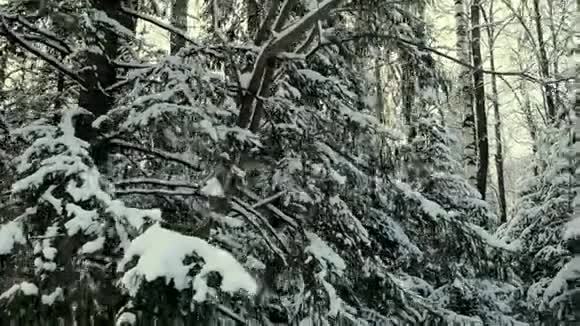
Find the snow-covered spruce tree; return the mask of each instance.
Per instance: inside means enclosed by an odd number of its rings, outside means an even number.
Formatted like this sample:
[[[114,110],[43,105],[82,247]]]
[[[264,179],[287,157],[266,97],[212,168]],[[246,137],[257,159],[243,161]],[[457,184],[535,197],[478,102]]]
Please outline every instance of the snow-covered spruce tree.
[[[574,168],[572,187],[574,192],[573,196],[571,218],[565,226],[563,237],[565,244],[571,255],[571,259],[566,263],[554,278],[544,294],[545,307],[553,312],[553,318],[561,323],[577,323],[580,319],[580,220],[579,216],[580,192],[578,188],[579,180],[580,148],[579,144],[580,130],[580,80],[579,72],[580,65],[580,31],[576,25],[572,39],[571,56],[571,70],[576,72],[574,82],[568,90],[570,92],[571,112],[572,146],[573,150],[568,151]],[[580,17],[577,12],[580,5],[577,1],[576,22]]]
[[[11,254],[17,249],[33,271],[2,295],[7,313],[41,303],[44,312],[67,317],[72,304],[78,313],[110,325],[112,313],[127,324],[136,318],[165,321],[191,316],[215,326],[215,310],[243,323],[254,318],[264,323],[333,325],[340,324],[362,325],[390,320],[409,324],[493,321],[511,313],[492,301],[510,291],[475,277],[494,270],[488,263],[493,257],[487,251],[499,246],[483,229],[472,223],[453,193],[439,197],[424,188],[431,176],[422,176],[410,184],[394,180],[377,150],[379,133],[383,128],[373,116],[374,109],[363,100],[368,83],[355,68],[351,48],[340,37],[351,37],[343,16],[326,22],[329,9],[339,1],[327,0],[314,7],[298,6],[287,11],[290,0],[264,17],[275,20],[274,29],[264,28],[251,47],[241,42],[225,42],[215,35],[181,50],[176,56],[158,58],[157,63],[134,67],[115,89],[119,93],[112,107],[91,123],[97,133],[90,144],[76,137],[76,127],[94,119],[82,109],[68,108],[57,122],[39,121],[14,133],[33,142],[18,160],[20,180],[13,187],[14,195],[30,208],[25,215],[1,227]],[[413,146],[435,153],[443,136],[430,120],[420,120],[421,139],[433,139]],[[251,303],[236,293],[239,288],[254,295]],[[92,157],[98,147],[106,159],[95,163]],[[259,287],[237,261],[259,281]],[[471,294],[494,287],[493,293]],[[76,282],[64,283],[72,272]],[[103,305],[105,297],[116,304]],[[24,270],[26,264],[14,264]]]
[[[422,169],[422,173],[415,173],[409,184],[399,183],[400,192],[397,197],[391,213],[401,221],[410,237],[416,239],[417,247],[428,254],[406,272],[422,279],[431,287],[423,291],[428,297],[442,307],[487,323],[502,325],[515,322],[512,308],[517,300],[517,287],[510,283],[508,261],[517,248],[495,240],[480,226],[473,222],[492,220],[496,218],[485,203],[476,200],[479,196],[476,191],[465,178],[457,175],[462,170],[459,162],[453,159],[449,149],[449,133],[436,118],[424,112],[416,125],[417,134],[410,146],[411,150],[407,155],[421,157],[425,163],[414,169]],[[411,222],[416,215],[422,217],[417,221]]]
[[[554,295],[553,290],[547,289],[553,281],[557,274],[570,258],[570,253],[562,236],[566,222],[571,218],[573,211],[573,196],[571,183],[573,179],[571,160],[570,124],[564,121],[559,128],[551,128],[546,130],[540,138],[536,160],[537,170],[540,172],[538,176],[522,180],[519,200],[514,208],[514,217],[507,223],[501,226],[497,233],[505,241],[509,243],[517,243],[523,250],[514,263],[514,268],[522,282],[523,289],[527,297],[519,308],[526,319],[531,322],[549,322],[553,316],[550,302]]]
[[[146,227],[161,220],[160,210],[131,208],[113,197],[89,155],[89,145],[75,136],[75,122],[91,114],[81,109],[67,109],[58,125],[52,126],[46,121],[38,121],[27,127],[17,130],[16,134],[31,142],[31,146],[18,158],[17,171],[22,178],[12,185],[12,194],[21,198],[23,203],[30,203],[24,214],[3,226],[3,246],[10,251],[15,243],[26,244],[20,253],[28,259],[27,267],[18,265],[23,281],[16,284],[2,294],[6,307],[6,313],[13,318],[41,318],[50,317],[75,318],[79,324],[92,319],[99,324],[108,325],[125,301],[114,281],[132,257],[138,257],[137,264],[122,274],[121,282],[129,291],[134,291],[142,278],[152,280],[165,268],[174,273],[176,286],[191,287],[197,289],[197,298],[203,302],[207,284],[205,278],[212,271],[220,272],[223,278],[220,287],[226,291],[236,291],[243,288],[255,291],[252,278],[248,275],[233,281],[230,277],[237,263],[230,255],[215,248],[200,239],[174,234],[157,226]],[[192,279],[186,275],[192,266],[183,264],[183,259],[190,254],[193,260],[203,258],[199,273]],[[18,317],[24,304],[33,304],[36,313]],[[167,264],[156,267],[162,259]],[[23,295],[29,295],[28,301],[21,299]],[[222,255],[218,261],[211,255]],[[175,252],[178,247],[183,252]]]

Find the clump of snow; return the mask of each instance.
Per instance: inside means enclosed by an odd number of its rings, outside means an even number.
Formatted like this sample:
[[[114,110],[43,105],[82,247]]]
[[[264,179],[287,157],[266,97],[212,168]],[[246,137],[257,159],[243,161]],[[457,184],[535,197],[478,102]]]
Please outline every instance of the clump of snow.
[[[102,249],[104,245],[105,239],[105,238],[101,236],[96,239],[92,241],[90,241],[84,244],[79,251],[80,254],[91,254],[96,252]]]
[[[66,205],[66,210],[69,216],[73,218],[66,222],[64,226],[67,230],[68,235],[70,236],[74,235],[80,231],[87,232],[95,222],[93,222],[97,219],[98,215],[96,210],[83,210],[80,206],[70,203]]]
[[[135,257],[139,258],[136,266],[127,271],[122,278],[122,283],[133,297],[136,294],[143,279],[148,282],[164,277],[167,282],[173,281],[176,290],[182,290],[191,286],[196,292],[193,300],[200,301],[205,300],[209,289],[205,278],[211,272],[218,272],[222,275],[221,290],[230,293],[245,289],[251,296],[257,292],[257,285],[254,279],[230,253],[211,245],[199,238],[187,236],[164,228],[156,224],[148,228],[145,232],[130,243],[118,268],[122,272],[126,264]],[[184,259],[194,253],[205,261],[199,273],[193,277],[188,275],[192,266],[183,264]]]
[[[506,251],[517,252],[521,250],[521,241],[517,240],[510,243],[509,244],[493,235],[489,233],[481,227],[471,224],[466,225],[472,230],[483,240],[489,245],[496,248],[506,250]]]
[[[266,266],[264,263],[253,256],[252,257],[251,255],[247,257],[246,264],[245,264],[248,268],[256,270],[263,270],[267,267]]]
[[[549,301],[553,298],[562,293],[567,287],[569,281],[577,278],[580,273],[580,256],[576,256],[565,265],[558,273],[546,289],[544,293],[544,300]]]
[[[333,249],[329,247],[327,243],[315,234],[310,232],[306,232],[306,236],[310,242],[310,243],[305,250],[310,253],[321,262],[323,262],[326,266],[326,263],[331,264],[337,271],[340,275],[346,268],[346,263]]]
[[[212,197],[224,197],[225,193],[223,188],[219,180],[215,177],[212,177],[201,190],[202,194]]]
[[[15,284],[9,289],[0,295],[0,300],[7,299],[11,298],[19,292],[26,296],[34,296],[38,295],[39,291],[37,286],[35,284],[24,281],[19,284]]]
[[[63,291],[61,287],[57,287],[52,293],[48,294],[49,295],[44,294],[41,296],[41,300],[42,304],[43,304],[51,306],[57,301],[63,301],[64,299]]]
[[[20,224],[16,222],[10,222],[0,226],[0,255],[10,254],[13,249],[15,244],[24,244],[26,241],[24,237],[22,229]]]
[[[130,325],[134,325],[137,323],[137,319],[135,314],[130,312],[124,312],[118,317],[117,321],[116,326],[123,326]]]

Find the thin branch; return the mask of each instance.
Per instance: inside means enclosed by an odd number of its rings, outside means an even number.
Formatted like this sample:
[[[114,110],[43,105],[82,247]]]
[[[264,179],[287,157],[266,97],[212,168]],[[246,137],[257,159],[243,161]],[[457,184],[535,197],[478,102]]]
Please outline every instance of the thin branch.
[[[121,6],[121,11],[126,14],[143,20],[163,29],[177,35],[181,37],[187,41],[193,44],[198,44],[193,39],[188,36],[186,32],[160,20],[152,16],[147,15],[128,8],[124,6]]]
[[[395,36],[371,33],[354,35],[353,37],[343,39],[339,41],[340,43],[351,42],[363,38],[375,38],[392,40],[402,44],[414,46],[420,50],[425,50],[463,66],[473,70],[480,70],[476,67],[470,64],[440,51],[434,48],[406,39]],[[485,69],[481,69],[484,74],[503,76],[513,76],[520,77],[539,84],[545,84],[565,81],[567,79],[561,79],[554,81],[543,81],[538,78],[524,72],[512,71],[494,71]],[[322,43],[317,46],[317,48],[310,52],[310,56],[319,49],[331,45],[335,44],[335,42],[331,42],[327,43]]]
[[[279,198],[287,192],[285,191],[280,191],[280,192],[268,197],[261,200],[252,205],[252,208],[256,209],[262,206],[267,205]]]
[[[284,213],[271,203],[266,204],[266,208],[288,224],[295,229],[298,229],[299,227],[298,223],[292,218]],[[257,209],[257,205],[262,202],[261,201],[259,196],[250,190],[246,188],[240,188],[239,190],[246,196],[254,200],[259,201],[252,206]],[[271,198],[274,196],[270,197]]]
[[[197,171],[201,171],[201,167],[196,163],[187,160],[183,158],[176,154],[167,152],[160,150],[147,148],[147,147],[139,145],[116,139],[110,141],[110,145],[115,145],[124,148],[133,150],[158,157],[159,158],[178,163]]]
[[[115,190],[114,192],[116,196],[124,196],[136,194],[137,195],[146,195],[167,196],[199,196],[203,197],[202,193],[195,191],[182,191],[162,189],[147,189],[137,188],[139,189]]]
[[[128,179],[119,181],[114,184],[117,187],[130,186],[142,184],[162,186],[169,187],[173,187],[178,188],[176,187],[195,189],[199,189],[199,185],[195,184],[188,183],[184,181],[180,181],[166,180],[150,178],[136,178],[134,179]]]
[[[151,68],[154,66],[152,64],[142,63],[134,63],[128,62],[114,61],[113,64],[119,68],[138,69],[146,69]]]
[[[261,227],[257,221],[253,218],[254,214],[250,213],[246,208],[236,201],[234,201],[231,209],[243,216],[260,234],[262,238],[270,248],[281,260],[285,265],[287,264],[284,253],[281,249],[272,242],[268,236],[267,232]]]
[[[17,19],[21,24],[34,31],[59,44],[60,49],[61,48],[69,54],[73,52],[73,51],[69,45],[63,41],[62,40],[59,36],[49,31],[38,28],[24,17],[20,15],[19,15]]]

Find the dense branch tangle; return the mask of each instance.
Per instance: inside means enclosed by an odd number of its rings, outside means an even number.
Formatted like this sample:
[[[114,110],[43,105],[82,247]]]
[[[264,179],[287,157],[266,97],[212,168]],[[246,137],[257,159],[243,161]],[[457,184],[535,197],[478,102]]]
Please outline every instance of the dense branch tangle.
[[[281,6],[276,5],[280,1],[275,1],[257,33],[254,39],[254,43],[261,47],[250,74],[247,84],[242,85],[246,90],[239,103],[240,111],[238,125],[243,128],[248,128],[254,132],[258,130],[263,114],[263,104],[257,101],[256,96],[267,97],[273,79],[274,67],[273,59],[281,52],[289,51],[292,44],[297,42],[304,33],[316,27],[318,21],[324,18],[339,4],[341,0],[326,0],[319,4],[318,8],[311,11],[286,28],[283,27],[289,19],[291,8],[296,5],[297,0],[285,0]]]

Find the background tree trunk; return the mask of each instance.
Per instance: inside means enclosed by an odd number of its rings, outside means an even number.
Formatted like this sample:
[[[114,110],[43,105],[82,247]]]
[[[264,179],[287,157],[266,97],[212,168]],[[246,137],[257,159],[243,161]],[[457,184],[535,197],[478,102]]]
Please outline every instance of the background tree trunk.
[[[477,187],[484,200],[486,196],[488,167],[489,163],[489,151],[485,94],[484,78],[482,70],[481,37],[481,31],[479,26],[480,22],[480,6],[481,4],[479,0],[474,0],[471,7],[472,38],[471,42],[472,48],[473,64],[476,68],[473,74],[473,79],[475,91],[475,110],[477,121],[477,149],[478,154],[477,177]]]
[[[173,3],[171,13],[171,22],[173,26],[183,31],[187,32],[187,21],[189,4],[189,0],[174,0]],[[177,53],[181,49],[185,46],[185,39],[171,32],[170,39],[170,53],[173,55]]]
[[[549,63],[546,50],[542,27],[540,8],[539,0],[533,0],[534,15],[534,19],[535,25],[538,41],[538,47],[540,70],[541,75],[543,79],[547,79],[550,75],[549,68]],[[550,123],[555,121],[556,115],[557,114],[556,109],[554,98],[553,89],[549,84],[544,84],[543,91],[545,100],[547,121]]]
[[[469,180],[472,185],[476,186],[476,172],[477,170],[475,120],[473,110],[473,99],[472,92],[471,71],[466,67],[461,66],[459,76],[459,85],[456,96],[463,116],[462,130],[463,136],[463,162],[465,175]],[[457,58],[465,62],[471,62],[471,58],[469,50],[469,44],[467,31],[468,23],[464,0],[455,0],[456,32],[457,39],[456,44]]]
[[[499,109],[499,97],[497,85],[497,76],[491,74],[492,96],[495,124],[495,131],[496,149],[495,160],[497,179],[499,206],[500,224],[507,222],[507,207],[504,173],[503,144],[501,126],[501,117]],[[494,7],[494,1],[490,0],[490,4],[487,28],[489,43],[489,49],[490,69],[495,72],[495,57],[494,53],[495,43],[495,24],[493,11]]]

